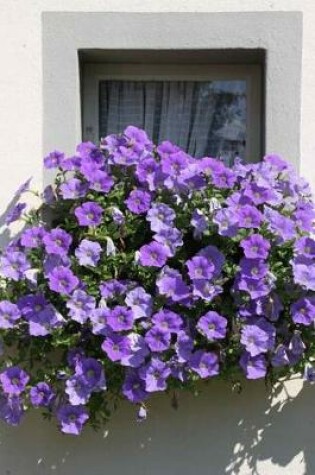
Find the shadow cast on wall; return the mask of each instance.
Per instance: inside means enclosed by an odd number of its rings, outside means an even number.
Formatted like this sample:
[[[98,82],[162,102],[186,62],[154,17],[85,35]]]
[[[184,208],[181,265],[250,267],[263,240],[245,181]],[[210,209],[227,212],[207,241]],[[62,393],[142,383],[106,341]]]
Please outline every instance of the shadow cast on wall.
[[[287,390],[278,390],[271,396],[261,382],[246,383],[242,394],[232,393],[226,384],[214,381],[201,387],[201,393],[198,397],[182,392],[179,397],[179,408],[174,410],[167,396],[154,397],[147,422],[136,423],[136,409],[124,403],[113,416],[109,425],[98,433],[88,429],[78,438],[60,435],[52,422],[43,421],[38,414],[31,414],[18,429],[1,425],[0,442],[1,475],[88,475],[121,475],[126,472],[130,475],[217,475],[223,474],[264,475],[278,474],[313,475],[315,470],[314,438],[315,434],[314,387],[308,386],[300,390],[300,382],[291,382],[286,385]]]

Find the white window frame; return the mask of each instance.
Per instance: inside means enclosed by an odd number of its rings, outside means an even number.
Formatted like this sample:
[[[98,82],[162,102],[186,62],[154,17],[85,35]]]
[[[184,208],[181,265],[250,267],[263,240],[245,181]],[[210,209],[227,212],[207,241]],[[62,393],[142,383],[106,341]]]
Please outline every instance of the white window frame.
[[[147,81],[151,80],[160,81],[186,81],[246,80],[246,89],[248,93],[246,133],[246,156],[242,157],[247,161],[254,162],[261,160],[262,148],[262,124],[263,120],[262,101],[262,72],[260,64],[233,65],[199,64],[149,64],[117,63],[87,63],[83,65],[82,84],[82,132],[83,140],[90,140],[96,143],[99,139],[99,85],[102,80],[132,80]]]

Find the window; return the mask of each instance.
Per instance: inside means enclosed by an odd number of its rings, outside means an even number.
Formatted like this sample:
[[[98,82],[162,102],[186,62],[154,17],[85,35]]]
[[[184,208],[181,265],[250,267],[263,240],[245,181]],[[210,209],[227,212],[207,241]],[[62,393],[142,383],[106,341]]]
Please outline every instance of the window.
[[[243,65],[249,88],[248,104],[253,113],[247,112],[246,133],[246,160],[258,160],[265,151],[277,153],[285,157],[298,169],[300,163],[301,147],[301,105],[303,30],[303,13],[294,11],[239,12],[199,12],[173,13],[83,12],[42,12],[43,106],[43,154],[57,147],[70,153],[83,137],[97,140],[99,130],[98,90],[99,82],[92,70],[92,63],[109,75],[108,63],[113,63],[121,70],[123,64],[141,64],[142,70],[154,64],[171,66],[178,63],[190,74],[190,65],[208,65],[231,66],[232,72]],[[249,72],[256,69],[255,80]],[[90,77],[90,86],[84,81],[85,77]],[[48,182],[49,176],[46,172],[44,180]],[[86,74],[90,68],[91,75]]]
[[[185,64],[141,64],[117,63],[93,63],[85,64],[83,70],[83,139],[95,141],[111,133],[121,132],[127,125],[134,125],[145,129],[156,144],[164,140],[169,140],[178,145],[190,154],[197,157],[208,156],[221,157],[226,163],[232,163],[236,155],[248,161],[258,161],[261,157],[261,70],[259,65]]]

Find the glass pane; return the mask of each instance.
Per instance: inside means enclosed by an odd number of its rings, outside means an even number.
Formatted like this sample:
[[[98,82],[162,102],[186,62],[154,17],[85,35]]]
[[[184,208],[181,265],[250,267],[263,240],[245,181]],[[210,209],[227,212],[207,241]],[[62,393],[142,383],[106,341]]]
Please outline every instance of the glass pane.
[[[235,156],[245,157],[246,140],[247,94],[246,81],[239,80],[223,81],[132,81],[108,80],[100,82],[100,121],[99,126],[100,136],[104,137],[110,133],[119,133],[128,125],[134,125],[145,129],[156,144],[164,140],[169,140],[178,145],[190,154],[197,157],[208,156],[223,158],[226,162],[231,163]]]

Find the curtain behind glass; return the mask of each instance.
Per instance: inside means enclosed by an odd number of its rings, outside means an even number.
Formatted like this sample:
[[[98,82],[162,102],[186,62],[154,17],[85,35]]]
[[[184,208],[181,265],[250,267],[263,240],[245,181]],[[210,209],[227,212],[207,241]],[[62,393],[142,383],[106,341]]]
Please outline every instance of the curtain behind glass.
[[[214,81],[210,82],[176,81],[128,81],[113,80],[100,82],[100,136],[104,137],[109,134],[122,132],[127,125],[134,125],[145,129],[156,144],[164,140],[169,140],[178,145],[190,154],[197,157],[208,156],[222,157],[230,163],[236,155],[244,157],[246,138],[246,81]]]

